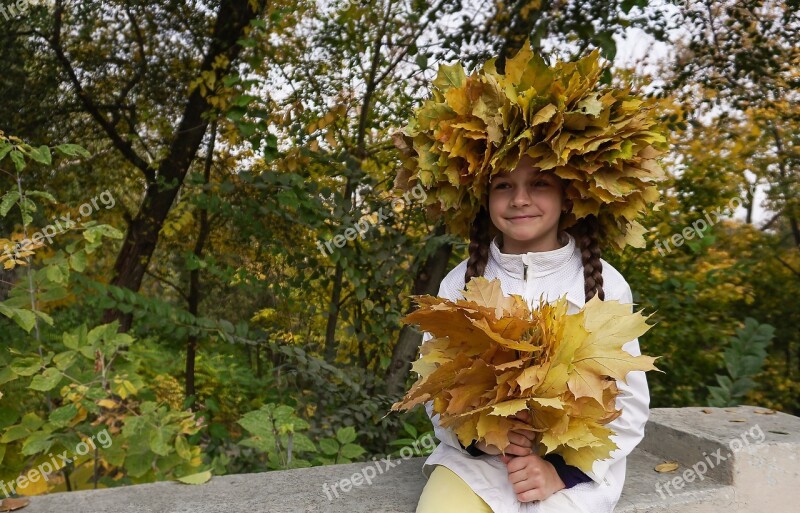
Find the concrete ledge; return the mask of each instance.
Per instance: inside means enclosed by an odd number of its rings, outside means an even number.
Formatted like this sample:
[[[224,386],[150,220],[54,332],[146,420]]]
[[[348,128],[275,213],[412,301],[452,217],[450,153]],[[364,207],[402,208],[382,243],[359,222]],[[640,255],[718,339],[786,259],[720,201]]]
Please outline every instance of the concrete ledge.
[[[672,408],[652,409],[644,440],[628,458],[626,484],[615,513],[698,513],[774,511],[779,513],[795,511],[800,498],[800,418],[780,413],[765,415],[757,413],[766,409],[743,406],[736,408]],[[390,461],[398,463],[385,471],[387,464],[372,461],[285,471],[215,477],[205,485],[193,486],[167,482],[100,490],[53,494],[32,499],[26,513],[196,513],[219,512],[274,513],[305,512],[358,513],[372,512],[413,513],[425,482],[421,469],[425,457]],[[362,471],[371,466],[377,475],[370,485],[364,483],[336,496],[323,488]],[[671,473],[656,473],[654,466],[668,460],[677,461],[681,468]],[[699,479],[700,461],[707,467]],[[688,473],[694,466],[695,478],[690,481]],[[718,462],[714,452],[726,458]]]
[[[99,490],[60,493],[31,498],[31,504],[25,509],[25,513],[193,513],[264,513],[331,512],[366,513],[379,511],[389,513],[413,513],[425,483],[421,470],[425,457],[409,458],[374,479],[371,485],[362,485],[329,500],[323,489],[325,482],[329,485],[351,476],[368,466],[374,466],[375,462],[366,462],[281,471],[213,477],[207,484],[194,486],[170,482],[165,482]]]

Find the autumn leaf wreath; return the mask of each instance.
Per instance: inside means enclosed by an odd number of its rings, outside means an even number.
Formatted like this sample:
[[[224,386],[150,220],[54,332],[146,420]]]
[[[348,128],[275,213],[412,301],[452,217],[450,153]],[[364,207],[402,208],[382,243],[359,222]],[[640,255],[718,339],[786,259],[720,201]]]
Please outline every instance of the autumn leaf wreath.
[[[402,399],[392,405],[391,411],[407,410],[431,400],[442,427],[452,428],[464,446],[475,440],[494,445],[503,451],[510,444],[508,434],[513,429],[532,429],[536,434],[534,445],[540,456],[553,452],[561,455],[567,463],[587,472],[591,471],[594,461],[605,459],[618,447],[610,437],[616,433],[606,425],[623,413],[616,408],[617,380],[625,382],[628,371],[660,370],[653,365],[657,357],[634,356],[622,349],[623,345],[645,333],[650,328],[641,312],[631,313],[631,305],[594,297],[576,314],[568,314],[565,296],[550,304],[541,300],[538,308],[532,310],[520,295],[503,296],[499,281],[478,277],[470,280],[462,294],[465,299],[453,301],[428,295],[413,296],[420,308],[402,319],[404,323],[415,324],[434,336],[420,348],[421,357],[411,367],[420,377]],[[530,425],[513,417],[524,409],[531,413]]]

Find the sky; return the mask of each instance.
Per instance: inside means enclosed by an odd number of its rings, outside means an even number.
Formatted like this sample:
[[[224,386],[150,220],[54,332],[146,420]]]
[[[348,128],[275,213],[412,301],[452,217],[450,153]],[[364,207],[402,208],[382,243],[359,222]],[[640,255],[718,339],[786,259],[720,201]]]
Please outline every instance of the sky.
[[[614,65],[620,67],[634,67],[638,70],[653,74],[657,67],[657,63],[674,59],[672,45],[666,42],[657,41],[651,36],[639,28],[632,27],[627,30],[623,37],[614,36],[617,43],[617,51],[614,61]],[[755,203],[753,210],[753,223],[759,226],[772,217],[775,213],[762,207],[762,203],[766,197],[765,189],[766,185],[762,183],[756,188]],[[746,209],[739,206],[731,217],[736,220],[745,221],[746,217]],[[674,41],[686,34],[678,29],[669,33],[670,40]],[[746,170],[744,175],[752,185],[756,175]],[[738,203],[735,198],[731,198],[734,206]]]

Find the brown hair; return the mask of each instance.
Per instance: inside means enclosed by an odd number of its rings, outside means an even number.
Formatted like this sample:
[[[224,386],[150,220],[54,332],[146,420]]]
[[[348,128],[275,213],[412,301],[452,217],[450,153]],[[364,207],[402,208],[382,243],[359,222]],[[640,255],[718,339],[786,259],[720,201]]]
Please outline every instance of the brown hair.
[[[599,242],[601,236],[599,224],[596,216],[591,215],[578,220],[576,224],[565,230],[574,237],[576,245],[580,249],[584,272],[584,279],[585,301],[587,302],[597,294],[600,300],[604,300],[601,254]],[[493,225],[489,214],[487,201],[486,205],[482,206],[472,223],[470,230],[469,254],[465,276],[465,283],[475,276],[483,276],[488,260],[490,243],[494,236],[500,233]]]

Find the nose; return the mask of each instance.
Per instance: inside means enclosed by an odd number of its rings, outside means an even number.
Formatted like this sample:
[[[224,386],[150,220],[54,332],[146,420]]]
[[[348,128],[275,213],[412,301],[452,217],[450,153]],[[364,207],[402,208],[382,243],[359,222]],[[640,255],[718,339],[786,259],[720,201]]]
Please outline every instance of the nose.
[[[530,196],[528,192],[525,187],[518,187],[513,196],[510,204],[514,207],[519,207],[526,206],[530,204]]]

